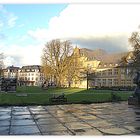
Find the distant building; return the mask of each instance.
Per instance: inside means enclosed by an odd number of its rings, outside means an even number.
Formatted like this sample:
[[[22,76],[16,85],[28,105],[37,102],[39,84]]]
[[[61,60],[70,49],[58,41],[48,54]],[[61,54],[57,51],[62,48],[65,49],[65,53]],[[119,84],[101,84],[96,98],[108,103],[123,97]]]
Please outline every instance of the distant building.
[[[132,52],[110,54],[105,52],[105,51],[100,49],[96,50],[85,49],[80,49],[76,47],[73,54],[78,59],[79,63],[78,70],[76,76],[74,76],[69,82],[67,79],[63,79],[63,86],[65,87],[69,87],[69,85],[72,87],[87,88],[87,83],[89,87],[89,88],[100,87],[132,87],[134,86],[133,81],[133,75],[134,74],[130,75],[131,68],[129,67],[125,67],[122,65],[120,65],[121,58],[125,56],[127,56],[128,61],[130,61],[132,56]],[[17,78],[18,80],[19,85],[36,86],[40,86],[44,83],[49,86],[54,86],[55,84],[55,78],[50,75],[50,79],[49,81],[45,81],[45,76],[42,70],[42,67],[38,65],[31,65],[27,66],[23,66],[22,68],[11,66],[3,70],[4,76],[4,77],[11,78]]]
[[[120,66],[120,62],[122,57],[126,55],[129,60],[132,55],[132,52],[120,53],[109,54],[104,51],[105,50],[98,49],[100,50],[96,50],[82,49],[76,48],[75,50],[78,54],[79,52],[79,60],[81,64],[81,67],[78,74],[80,78],[76,80],[74,79],[73,78],[72,87],[76,87],[85,88],[87,87],[87,75],[89,80],[88,83],[90,88],[91,87],[132,87],[134,86],[133,81],[133,75],[130,75],[131,68]]]
[[[22,68],[11,66],[10,66],[5,69],[3,69],[4,77],[7,78],[17,78],[18,82],[19,85],[34,86],[41,86],[45,80],[44,79],[44,74],[42,72],[41,66],[37,65],[32,65],[28,66],[23,66]]]
[[[21,68],[18,67],[10,66],[5,69],[3,69],[3,76],[6,78],[18,78],[19,69]]]
[[[41,86],[43,84],[44,80],[44,74],[42,72],[41,66],[37,65],[31,65],[29,66],[23,66],[19,71],[19,81],[20,85],[35,86]]]

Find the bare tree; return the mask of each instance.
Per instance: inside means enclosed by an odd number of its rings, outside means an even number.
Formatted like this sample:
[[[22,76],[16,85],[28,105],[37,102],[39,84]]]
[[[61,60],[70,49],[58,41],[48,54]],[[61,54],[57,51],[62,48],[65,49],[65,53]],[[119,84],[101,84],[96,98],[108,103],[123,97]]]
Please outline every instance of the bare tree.
[[[4,57],[3,53],[0,53],[0,77],[3,76],[3,70],[2,70],[4,66],[4,62],[3,61]]]
[[[65,76],[68,83],[68,86],[71,87],[71,84],[74,80],[79,79],[78,76],[80,65],[79,58],[79,54],[75,53],[74,51],[73,54],[68,58],[69,60],[67,65],[66,74]]]
[[[130,65],[134,67],[136,68],[134,69],[140,70],[140,34],[137,32],[133,32],[130,38],[129,37],[129,41],[131,45],[133,48],[133,56],[131,57],[131,61]]]
[[[139,71],[140,69],[140,34],[137,32],[133,32],[131,36],[128,40],[133,49],[132,53],[131,51],[131,57],[129,52],[126,56],[122,57],[120,64],[120,66],[124,67],[126,69],[130,68],[131,70],[130,74],[131,73],[132,75],[134,71],[137,70]]]
[[[63,85],[63,81],[69,77],[68,74],[73,74],[72,73],[74,69],[71,67],[73,66],[72,64],[74,61],[72,56],[73,52],[73,48],[70,41],[66,40],[67,41],[62,41],[58,39],[54,40],[53,40],[47,43],[46,44],[43,50],[42,61],[43,66],[45,74],[47,78],[51,76],[53,76],[54,77],[56,81],[56,85],[60,87],[61,86]],[[72,72],[70,73],[70,70],[72,70]]]

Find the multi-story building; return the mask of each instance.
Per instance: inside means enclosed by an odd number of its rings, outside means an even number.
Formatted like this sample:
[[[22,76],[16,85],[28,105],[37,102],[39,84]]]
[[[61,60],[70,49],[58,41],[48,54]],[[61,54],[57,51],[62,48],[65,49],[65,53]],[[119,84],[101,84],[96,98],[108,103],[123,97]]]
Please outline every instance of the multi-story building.
[[[24,66],[21,68],[12,66],[8,67],[2,71],[4,71],[4,77],[7,78],[17,78],[19,86],[20,85],[35,86],[41,86],[43,84],[44,80],[45,80],[44,75],[42,71],[41,66],[37,65],[32,65],[28,66]]]
[[[95,87],[132,87],[134,86],[133,81],[132,75],[130,75],[129,70],[130,69],[119,66],[119,64],[115,63],[114,64],[110,63],[106,64],[100,63],[95,73],[95,79],[94,83]]]
[[[21,68],[18,67],[10,66],[5,69],[3,69],[3,76],[6,78],[18,78],[19,70]]]
[[[44,80],[44,74],[42,72],[41,66],[37,65],[32,65],[30,66],[23,66],[19,71],[19,81],[20,85],[35,86],[41,86],[43,84]]]
[[[130,58],[132,54],[130,53],[106,54],[104,51],[100,50],[96,51],[88,50],[86,53],[86,49],[80,49],[76,47],[73,55],[75,55],[78,59],[80,65],[79,66],[77,74],[77,77],[74,77],[71,82],[71,87],[87,88],[87,85],[92,88],[93,87],[132,87],[134,86],[133,81],[133,76],[129,74],[130,68],[126,67],[120,66],[120,61],[123,56],[127,55],[128,59]],[[4,69],[4,77],[15,78],[19,79],[18,80],[19,85],[36,86],[41,86],[45,81],[45,77],[42,71],[42,70],[41,66],[37,65],[32,65],[28,66],[23,66],[22,68],[11,66]],[[48,85],[53,86],[55,82],[55,78],[51,77],[49,82]],[[69,85],[68,81],[64,79],[63,82],[64,86],[68,87]]]
[[[127,55],[128,59],[132,56],[131,52],[129,53],[123,53],[109,54],[105,54],[105,52],[101,50],[92,53],[92,50],[90,50],[87,53],[85,48],[84,51],[81,49],[76,48],[77,53],[79,53],[79,59],[81,63],[81,67],[79,71],[79,77],[86,77],[77,79],[76,83],[75,85],[75,80],[73,80],[73,85],[71,86],[75,87],[86,88],[88,83],[89,85],[89,87],[132,87],[134,86],[133,81],[133,75],[130,75],[130,68],[121,66],[120,63],[122,57]],[[86,71],[84,72],[82,74],[82,71]]]

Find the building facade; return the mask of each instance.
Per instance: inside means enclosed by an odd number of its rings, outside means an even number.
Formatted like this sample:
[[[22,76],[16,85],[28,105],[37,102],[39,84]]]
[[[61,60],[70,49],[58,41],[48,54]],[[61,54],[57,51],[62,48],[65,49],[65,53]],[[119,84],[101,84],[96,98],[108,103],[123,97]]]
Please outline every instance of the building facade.
[[[78,75],[82,78],[78,78],[77,80],[73,79],[72,86],[72,87],[87,88],[87,83],[89,88],[99,87],[134,87],[133,80],[134,75],[130,74],[131,68],[120,66],[120,62],[122,57],[126,55],[130,60],[131,55],[132,55],[131,53],[117,54],[111,55],[107,55],[101,58],[96,59],[98,58],[92,57],[88,58],[88,56],[86,56],[82,53],[81,53],[80,49],[76,48],[77,53],[79,53],[79,60],[81,64]]]
[[[41,86],[43,84],[44,80],[44,74],[42,72],[41,66],[37,65],[33,65],[29,66],[24,66],[20,69],[19,74],[19,83],[20,85],[33,86]]]
[[[4,77],[7,78],[17,78],[18,82],[19,85],[32,86],[41,86],[44,82],[45,81],[44,74],[43,74],[41,66],[37,65],[32,65],[28,66],[24,66],[21,68],[12,66],[8,67],[2,71],[4,71]]]
[[[95,87],[132,87],[134,86],[133,81],[133,75],[130,75],[130,69],[123,67],[119,66],[119,64],[111,64],[113,63],[109,64],[109,63],[107,64],[99,64],[99,65],[95,73],[95,79],[94,83]]]
[[[70,82],[71,87],[85,88],[90,87],[88,88],[103,87],[132,87],[136,86],[133,83],[133,78],[134,76],[130,74],[131,69],[127,67],[120,66],[120,61],[123,56],[127,54],[126,53],[119,55],[121,54],[109,55],[110,54],[105,55],[101,53],[100,57],[94,57],[97,56],[96,53],[92,54],[89,58],[88,55],[85,55],[82,50],[76,47],[73,55],[77,58],[79,63],[78,70],[75,77],[70,81],[68,82],[66,79],[63,79],[63,86],[65,87],[69,87],[69,82]],[[4,76],[4,77],[11,78],[17,78],[18,80],[19,85],[34,86],[42,86],[42,85],[45,81],[45,76],[42,70],[42,67],[38,65],[31,65],[29,66],[23,66],[22,68],[11,66],[3,70]],[[55,77],[50,76],[50,81],[46,82],[46,85],[51,86],[55,86]],[[129,52],[128,58],[129,60],[132,54],[130,53]],[[98,50],[98,54],[100,54],[99,52]]]
[[[8,78],[18,78],[19,76],[19,72],[20,68],[18,67],[10,66],[5,69],[3,69],[3,77]]]

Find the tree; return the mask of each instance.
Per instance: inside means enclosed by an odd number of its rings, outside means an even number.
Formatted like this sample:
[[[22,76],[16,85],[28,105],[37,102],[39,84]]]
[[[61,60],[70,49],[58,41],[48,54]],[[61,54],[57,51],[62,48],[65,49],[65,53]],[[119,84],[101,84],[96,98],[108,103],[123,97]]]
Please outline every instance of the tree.
[[[132,51],[133,54],[131,58],[131,59],[128,60],[127,58],[128,65],[137,70],[140,70],[140,34],[137,32],[133,32],[130,38],[129,37],[129,42],[133,48],[133,53]]]
[[[42,61],[43,69],[47,79],[50,80],[50,77],[53,77],[54,80],[55,78],[56,84],[59,88],[60,87],[63,85],[64,80],[67,80],[69,83],[73,77],[75,73],[76,61],[73,54],[73,48],[70,41],[66,40],[67,41],[62,41],[58,39],[57,39],[46,43],[44,48],[43,50]]]
[[[136,32],[133,32],[131,36],[128,40],[133,49],[131,53],[130,51],[126,56],[122,57],[121,61],[120,62],[120,66],[124,68],[126,72],[129,68],[130,72],[128,73],[131,75],[133,75],[134,71],[139,71],[140,69],[140,33]]]
[[[3,61],[4,57],[3,53],[0,53],[0,77],[3,76],[3,70],[2,70],[4,66],[4,62]]]
[[[80,55],[78,51],[77,53],[77,50],[80,50],[76,47],[73,51],[72,55],[68,58],[69,60],[67,66],[66,73],[65,77],[66,75],[66,81],[68,82],[68,86],[71,87],[71,83],[75,80],[79,79],[78,76],[80,65],[79,59]]]

